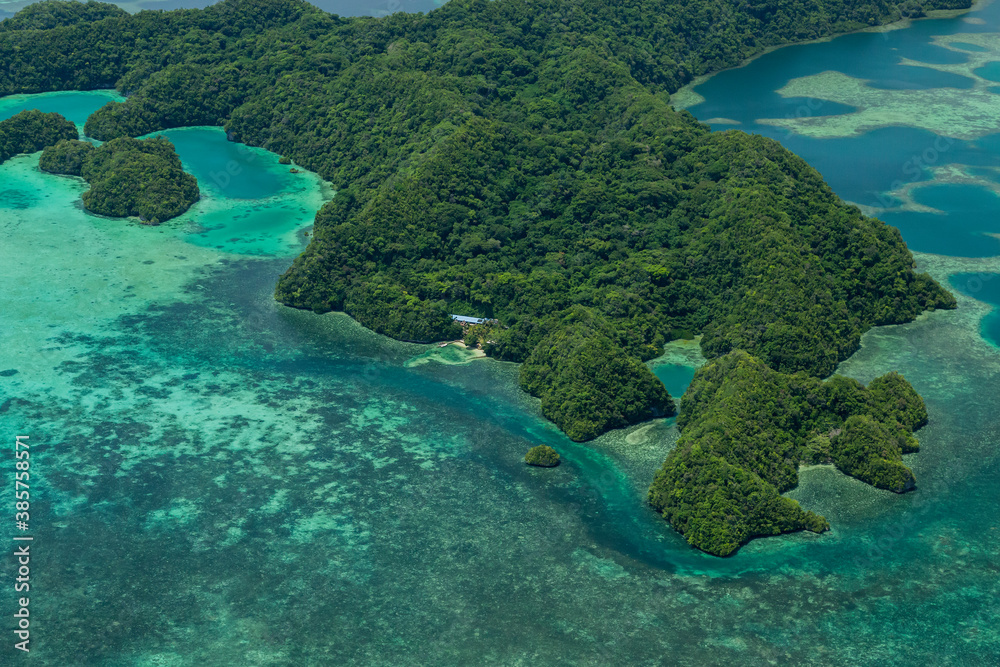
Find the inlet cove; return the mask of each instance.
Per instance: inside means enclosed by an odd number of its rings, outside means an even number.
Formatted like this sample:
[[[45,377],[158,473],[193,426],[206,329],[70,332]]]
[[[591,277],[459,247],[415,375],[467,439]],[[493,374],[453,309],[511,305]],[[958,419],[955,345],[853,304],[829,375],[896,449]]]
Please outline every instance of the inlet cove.
[[[32,652],[38,664],[360,664],[988,664],[1000,652],[997,497],[1000,387],[1000,112],[1000,5],[953,1],[758,7],[706,0],[684,7],[657,1],[452,0],[427,13],[355,18],[330,14],[300,0],[225,0],[204,8],[129,12],[114,4],[44,1],[0,23],[0,311],[11,326],[0,328],[0,427],[32,438]],[[18,601],[9,589],[0,602],[14,614]],[[0,535],[11,544],[17,528],[7,520]]]

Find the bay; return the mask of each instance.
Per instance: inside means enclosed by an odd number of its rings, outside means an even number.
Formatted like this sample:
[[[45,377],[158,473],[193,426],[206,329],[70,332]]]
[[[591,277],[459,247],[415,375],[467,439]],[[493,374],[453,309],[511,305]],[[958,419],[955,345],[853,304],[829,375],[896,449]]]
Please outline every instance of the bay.
[[[932,422],[918,433],[923,450],[906,458],[918,477],[918,491],[900,496],[871,488],[824,465],[807,470],[791,496],[830,519],[833,531],[756,540],[728,560],[697,553],[642,504],[646,486],[678,436],[671,420],[650,421],[582,445],[570,442],[540,416],[537,402],[518,391],[516,365],[475,358],[462,363],[407,363],[433,349],[378,337],[339,313],[320,316],[277,306],[271,296],[275,280],[304,245],[312,214],[333,192],[313,174],[292,174],[272,154],[228,144],[218,128],[168,130],[187,169],[198,175],[204,197],[186,215],[155,228],[87,215],[78,205],[83,182],[38,172],[36,153],[0,165],[1,310],[7,322],[0,341],[0,431],[30,434],[38,499],[33,511],[39,590],[32,613],[44,621],[38,664],[176,664],[658,664],[667,659],[680,664],[872,664],[883,662],[982,664],[998,653],[996,559],[1000,546],[996,513],[1000,354],[984,336],[993,298],[954,277],[997,272],[996,256],[969,251],[991,241],[980,223],[926,233],[931,251],[954,242],[954,254],[919,253],[920,266],[958,289],[959,310],[931,313],[910,324],[874,329],[839,371],[866,381],[890,370],[901,370],[927,400]],[[921,170],[922,193],[889,188],[903,162],[941,135],[922,127],[891,126],[870,131],[892,150],[865,144],[865,135],[822,139],[744,118],[741,128],[772,132],[820,168],[838,192],[888,196],[942,212],[896,210],[896,214],[960,216],[952,201],[988,210],[985,188]],[[911,82],[881,61],[842,58],[884,91],[934,91],[945,80],[968,92],[960,78],[923,73]],[[996,128],[931,165],[957,164],[985,182],[993,171]],[[691,344],[675,344],[650,365],[677,397],[700,360]],[[527,468],[520,459],[530,446],[545,443],[562,452],[564,464],[552,470]],[[798,61],[835,62],[834,42],[793,48],[797,76],[809,76]],[[894,34],[896,49],[936,33],[929,20]],[[925,52],[925,64],[963,65],[942,46]],[[66,111],[97,102],[89,92],[65,98]],[[776,74],[760,87],[765,98],[791,80]],[[955,26],[986,35],[998,25],[987,7],[988,24]],[[845,116],[859,105],[798,96],[818,101]],[[838,151],[853,140],[854,162]],[[848,37],[848,51],[870,38]],[[740,109],[717,107],[735,120]]]

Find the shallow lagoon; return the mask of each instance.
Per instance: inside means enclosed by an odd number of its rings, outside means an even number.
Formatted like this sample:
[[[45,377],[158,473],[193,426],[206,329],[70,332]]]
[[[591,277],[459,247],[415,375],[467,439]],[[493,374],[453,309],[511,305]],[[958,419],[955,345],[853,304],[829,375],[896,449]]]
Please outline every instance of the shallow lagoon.
[[[0,312],[19,328],[4,328],[0,349],[0,428],[32,436],[35,497],[32,521],[37,550],[37,663],[65,666],[86,655],[89,664],[662,664],[869,664],[914,661],[924,664],[987,664],[1000,650],[996,627],[1000,530],[996,515],[1000,354],[980,334],[990,306],[959,291],[961,309],[870,332],[841,371],[865,381],[889,370],[901,370],[927,399],[932,421],[919,435],[924,449],[906,460],[918,476],[919,490],[901,497],[873,489],[822,466],[805,471],[793,497],[831,519],[832,532],[756,540],[730,559],[697,553],[641,503],[646,486],[678,435],[670,420],[651,421],[583,445],[570,442],[539,416],[537,402],[517,391],[515,366],[501,362],[415,363],[433,349],[383,339],[338,314],[320,316],[278,307],[270,297],[274,282],[303,244],[312,213],[332,193],[308,173],[291,176],[263,151],[240,174],[283,184],[259,201],[211,178],[232,159],[219,130],[170,130],[187,167],[200,174],[204,198],[183,217],[156,228],[86,215],[76,206],[83,183],[37,172],[37,154],[0,165],[3,188]],[[699,359],[695,345],[680,342],[649,364],[675,391]],[[997,260],[921,255],[918,262],[939,277],[981,272]],[[553,470],[527,468],[520,457],[539,442],[556,446],[566,463]]]

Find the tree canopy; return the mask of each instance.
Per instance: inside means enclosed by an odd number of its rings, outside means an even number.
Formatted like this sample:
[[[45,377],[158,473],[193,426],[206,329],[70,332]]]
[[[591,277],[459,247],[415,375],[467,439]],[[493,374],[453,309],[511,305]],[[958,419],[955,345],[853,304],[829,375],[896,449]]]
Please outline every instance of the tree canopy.
[[[142,222],[155,225],[177,216],[187,210],[200,196],[196,179],[183,171],[182,165],[172,143],[162,136],[140,140],[121,136],[95,148],[91,144],[75,141],[62,141],[45,149],[40,160],[40,169],[54,173],[81,176],[92,186],[83,195],[84,208],[90,212],[113,217],[138,216]]]
[[[71,139],[64,139],[51,146],[46,147],[41,156],[39,166],[42,170],[51,173],[76,176],[82,176],[84,162],[96,148],[92,143]]]
[[[865,27],[934,8],[969,6],[968,0],[746,3],[729,0],[631,0],[452,0],[431,14],[349,19],[329,15],[300,0],[226,0],[205,9],[114,15],[88,22],[0,32],[0,94],[116,86],[128,101],[108,104],[88,119],[86,132],[111,143],[180,124],[223,123],[231,139],[271,150],[331,180],[338,194],[318,212],[311,244],[280,279],[274,296],[286,305],[318,311],[343,310],[374,331],[407,341],[455,338],[460,332],[449,312],[497,320],[471,334],[492,357],[523,362],[520,385],[542,400],[542,411],[576,440],[673,410],[671,399],[641,362],[659,354],[666,340],[702,333],[702,351],[711,359],[759,358],[757,375],[780,388],[830,374],[872,326],[909,321],[925,309],[954,307],[955,299],[926,274],[918,274],[899,232],[841,202],[815,170],[772,140],[735,131],[716,133],[669,105],[668,94],[698,75],[735,64],[769,46]],[[856,420],[835,437],[778,416],[759,445],[703,434],[682,408],[685,445],[669,458],[650,499],[698,547],[726,554],[750,536],[826,524],[778,495],[794,478],[795,457],[829,454],[845,471],[901,491],[906,485],[893,449],[869,423]],[[891,377],[866,392],[895,398],[902,429],[913,428],[918,403]],[[883,406],[860,412],[894,435]],[[719,419],[740,421],[758,412],[717,407]],[[694,489],[699,493],[675,504],[668,489]],[[847,400],[859,400],[857,389],[836,379]],[[818,422],[838,424],[849,416],[823,413]],[[747,366],[728,361],[712,367],[728,373]],[[733,377],[732,392],[753,390]],[[769,402],[789,400],[768,389]]]
[[[26,110],[0,122],[0,163],[18,154],[33,153],[62,140],[77,139],[79,134],[75,125],[58,113],[46,113],[36,110]]]
[[[67,2],[60,0],[44,0],[27,6],[14,16],[0,22],[0,32],[8,31],[48,29],[94,22],[110,17],[118,17],[129,16],[126,11],[111,3],[96,2],[91,0],[85,3],[77,2]]]
[[[911,431],[925,424],[928,416],[922,399],[902,376],[893,372],[873,380],[867,388],[855,380],[836,375],[825,382],[801,372],[792,374],[778,372],[743,351],[734,351],[700,368],[682,401],[678,424],[683,434],[657,474],[648,494],[649,502],[693,545],[715,555],[728,555],[752,537],[806,529],[820,533],[828,527],[827,521],[779,494],[797,485],[799,463],[833,463],[842,471],[872,485],[899,493],[915,488],[915,476],[902,462],[901,455],[919,449]]]

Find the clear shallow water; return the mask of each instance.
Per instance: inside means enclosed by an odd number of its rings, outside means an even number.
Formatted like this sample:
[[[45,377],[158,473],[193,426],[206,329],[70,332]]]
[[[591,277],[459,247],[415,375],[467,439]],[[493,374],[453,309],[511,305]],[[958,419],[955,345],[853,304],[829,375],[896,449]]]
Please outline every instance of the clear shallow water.
[[[286,255],[300,252],[308,240],[306,236],[316,211],[334,193],[313,175],[292,165],[279,165],[277,156],[263,150],[229,142],[221,128],[195,127],[157,132],[172,141],[186,169],[198,179],[203,199],[181,219],[188,223],[185,240],[195,245],[248,255]]]
[[[696,369],[690,366],[679,364],[665,364],[659,366],[654,369],[654,373],[663,383],[672,397],[677,401],[683,395],[693,378]]]
[[[996,627],[1000,530],[995,516],[1000,356],[979,334],[989,306],[960,294],[962,309],[874,331],[841,371],[866,381],[889,370],[902,371],[927,399],[933,422],[919,434],[924,450],[907,458],[918,476],[919,491],[901,496],[875,490],[823,466],[805,471],[793,497],[832,520],[831,533],[756,540],[730,559],[716,559],[692,550],[642,503],[647,484],[678,436],[670,420],[655,420],[582,445],[570,442],[539,416],[537,402],[517,391],[515,366],[490,360],[416,364],[430,349],[377,337],[341,315],[320,316],[278,307],[270,297],[275,280],[301,246],[304,221],[254,214],[279,208],[315,210],[329,194],[315,177],[289,174],[273,155],[247,161],[243,177],[283,184],[263,200],[237,197],[241,185],[214,180],[227,149],[221,132],[198,128],[168,132],[189,169],[199,174],[204,198],[185,216],[155,229],[86,215],[77,205],[83,182],[39,173],[36,156],[21,156],[1,166],[0,253],[0,312],[18,327],[0,327],[0,431],[32,435],[35,618],[38,664],[208,664],[661,664],[667,654],[674,664],[990,664],[1000,648]],[[676,397],[698,360],[695,344],[681,342],[649,364]],[[520,460],[530,445],[555,445],[566,463],[553,470],[528,469]],[[985,261],[922,256],[919,261],[939,277],[979,270]],[[13,563],[0,558],[0,577],[10,577]],[[11,526],[3,522],[0,537],[10,543]],[[9,589],[0,603],[13,607]]]
[[[123,97],[113,90],[101,90],[84,92],[58,92],[30,95],[13,95],[0,98],[0,120],[4,120],[25,110],[36,109],[47,113],[57,112],[79,126],[81,130],[87,119],[93,112],[111,101],[124,101]]]

